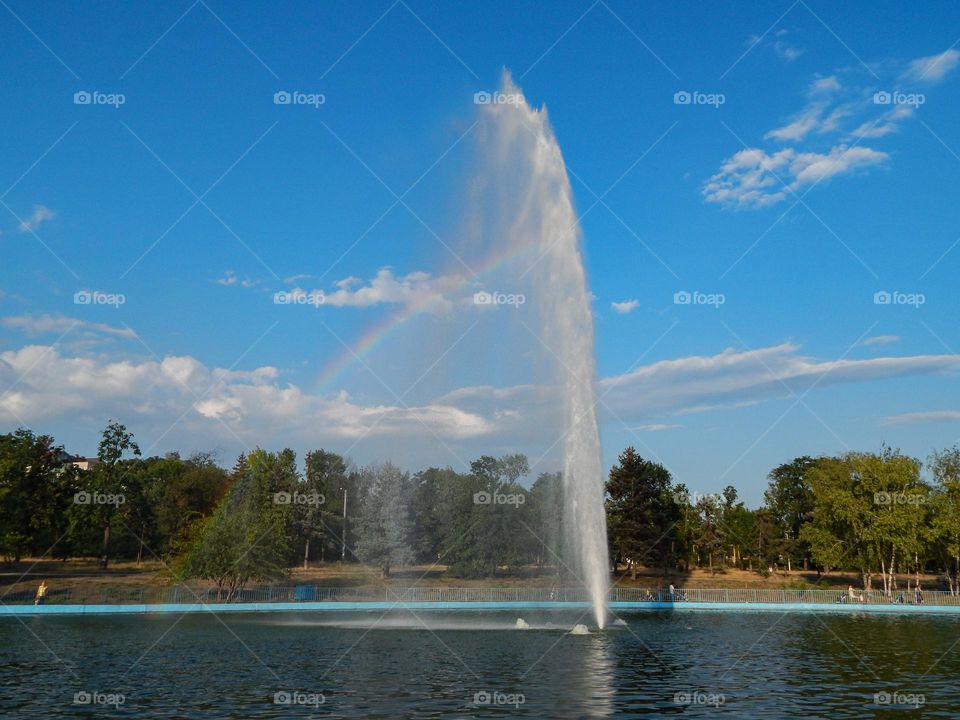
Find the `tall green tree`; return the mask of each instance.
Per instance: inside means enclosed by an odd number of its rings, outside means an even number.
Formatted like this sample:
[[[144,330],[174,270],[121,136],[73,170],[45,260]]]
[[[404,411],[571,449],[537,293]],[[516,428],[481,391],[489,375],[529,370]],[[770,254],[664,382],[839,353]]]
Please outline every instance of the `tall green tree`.
[[[24,555],[40,555],[48,553],[63,556],[68,552],[68,543],[65,537],[68,526],[68,511],[78,487],[77,471],[68,461],[68,456],[52,437],[45,435],[35,435],[32,431],[22,428],[12,433],[0,436],[0,553],[18,562]]]
[[[380,466],[368,468],[363,471],[367,491],[364,497],[359,520],[359,537],[356,549],[359,560],[369,566],[379,568],[383,578],[389,577],[392,568],[413,562],[414,556],[411,544],[413,527],[411,508],[412,502],[412,484],[409,474],[401,471],[394,465],[387,463]]]
[[[885,592],[891,593],[895,586],[896,568],[915,560],[923,544],[926,498],[930,490],[920,478],[920,461],[886,448],[880,454],[852,452],[838,458],[822,458],[808,471],[815,500],[812,521],[802,528],[800,537],[809,543],[814,559],[828,569],[832,567],[851,566],[859,569],[864,587],[871,587],[874,572],[880,569]]]
[[[928,461],[934,479],[935,485],[931,498],[931,514],[930,537],[934,555],[940,559],[948,580],[950,592],[955,595],[960,593],[960,583],[957,578],[960,573],[960,446],[955,446],[940,452],[934,452]]]
[[[810,521],[814,507],[814,496],[809,477],[810,470],[817,461],[810,456],[800,456],[788,463],[782,464],[771,470],[768,476],[768,487],[764,494],[765,504],[781,531],[777,544],[779,553],[790,559],[794,558],[802,561],[804,569],[808,567],[810,556],[809,546],[800,536],[802,527]]]
[[[619,456],[618,463],[610,471],[606,486],[607,498],[608,534],[617,555],[627,563],[634,579],[639,565],[658,566],[665,570],[676,563],[675,542],[677,534],[676,527],[682,515],[672,487],[672,479],[668,470],[659,464],[643,458],[630,446]]]
[[[231,489],[211,517],[206,520],[193,546],[181,562],[180,571],[185,577],[197,577],[212,580],[218,588],[218,597],[227,603],[234,600],[249,582],[264,582],[286,578],[292,554],[287,531],[291,505],[277,499],[278,493],[286,492],[296,480],[297,473],[295,457],[289,449],[273,454],[258,448],[245,457],[241,456],[234,469]]]
[[[312,544],[316,547],[321,561],[326,560],[326,553],[336,553],[344,531],[344,521],[342,513],[344,506],[344,494],[347,489],[348,474],[346,462],[342,456],[322,449],[306,453],[305,474],[303,481],[296,491],[298,495],[293,505],[293,520],[296,527],[299,540],[303,547],[303,567],[307,568]]]
[[[138,489],[131,487],[131,474],[123,464],[124,458],[130,455],[139,458],[141,453],[132,433],[121,423],[111,420],[103,430],[98,447],[98,456],[99,462],[91,472],[85,476],[90,481],[86,488],[90,495],[90,516],[102,528],[101,565],[105,570],[110,560],[111,538],[114,522],[114,516],[127,497],[138,493]],[[113,499],[122,500],[114,503]]]

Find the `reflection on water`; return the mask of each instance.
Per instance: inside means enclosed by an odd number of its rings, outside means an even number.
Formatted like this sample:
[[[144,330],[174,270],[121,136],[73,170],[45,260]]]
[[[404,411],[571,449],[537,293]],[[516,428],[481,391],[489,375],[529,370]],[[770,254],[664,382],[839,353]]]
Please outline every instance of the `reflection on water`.
[[[508,714],[523,717],[648,717],[674,714],[698,717],[898,717],[915,707],[923,717],[954,717],[960,619],[788,614],[637,613],[603,631],[577,637],[568,632],[583,617],[547,613],[523,618],[531,628],[518,630],[516,614],[423,613],[380,616],[371,613],[204,616],[33,618],[0,620],[0,717],[270,718],[307,717],[485,717]]]

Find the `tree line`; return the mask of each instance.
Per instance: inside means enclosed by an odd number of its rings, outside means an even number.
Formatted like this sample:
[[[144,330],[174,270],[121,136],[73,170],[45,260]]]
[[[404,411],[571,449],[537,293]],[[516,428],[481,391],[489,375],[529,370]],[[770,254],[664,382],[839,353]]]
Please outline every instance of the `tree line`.
[[[898,574],[942,573],[951,593],[960,593],[960,446],[934,452],[927,462],[928,477],[924,477],[922,461],[886,447],[879,452],[852,452],[832,457],[798,457],[771,470],[761,508],[746,509],[733,485],[716,494],[691,493],[684,484],[674,483],[670,472],[660,464],[640,457],[632,447],[622,453],[607,482],[607,510],[611,555],[635,574],[640,567],[688,570],[692,567],[753,569],[766,574],[775,569],[816,569],[819,574],[837,570],[858,572],[864,587],[872,589],[875,581],[889,594],[895,590]]]
[[[433,467],[412,474],[388,463],[358,467],[336,453],[320,449],[306,453],[301,469],[292,449],[270,452],[259,448],[239,457],[231,469],[221,468],[211,453],[143,458],[134,437],[122,424],[111,421],[102,433],[95,464],[83,469],[49,436],[22,429],[0,436],[0,555],[10,562],[26,557],[97,557],[104,568],[115,559],[161,559],[173,577],[210,579],[228,600],[250,583],[281,580],[297,565],[329,561],[360,562],[387,577],[395,568],[417,564],[443,565],[454,578],[547,572],[574,583],[563,560],[570,532],[564,526],[561,474],[543,472],[530,484],[530,468],[525,455],[481,456],[465,472]],[[605,482],[611,571],[668,573],[703,568],[716,572],[735,567],[767,574],[777,568],[857,571],[868,588],[876,580],[892,593],[898,574],[941,571],[955,593],[960,562],[960,448],[934,453],[928,463],[929,479],[922,477],[922,462],[890,449],[830,457],[800,457],[771,470],[761,508],[747,508],[732,485],[717,493],[698,493],[675,481],[665,467],[627,447]]]

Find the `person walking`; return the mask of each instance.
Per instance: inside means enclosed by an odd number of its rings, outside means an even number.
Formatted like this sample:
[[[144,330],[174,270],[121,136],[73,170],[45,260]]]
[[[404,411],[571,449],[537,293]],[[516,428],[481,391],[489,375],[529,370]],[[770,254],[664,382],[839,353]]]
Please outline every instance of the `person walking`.
[[[41,581],[41,583],[36,592],[34,605],[40,605],[44,604],[48,588],[45,581]]]

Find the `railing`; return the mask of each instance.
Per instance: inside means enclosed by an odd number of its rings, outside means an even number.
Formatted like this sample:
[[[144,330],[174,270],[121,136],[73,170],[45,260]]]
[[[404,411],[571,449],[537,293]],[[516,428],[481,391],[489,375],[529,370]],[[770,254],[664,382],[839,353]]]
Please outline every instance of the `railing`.
[[[493,602],[589,602],[589,593],[583,588],[517,587],[419,587],[363,586],[348,588],[333,588],[304,584],[287,584],[243,588],[229,600],[233,603],[313,602],[392,602],[401,607],[404,603]],[[916,604],[914,591],[899,590],[889,597],[880,592],[866,593],[858,590],[852,599],[846,589],[724,589],[678,588],[673,591],[631,587],[615,587],[610,590],[608,600],[615,602],[643,603],[648,602],[675,603],[686,602],[751,604],[774,603],[810,604]],[[44,604],[185,604],[226,602],[226,594],[214,588],[196,588],[182,585],[140,588],[109,586],[87,586],[59,587],[51,584],[44,599]],[[11,605],[34,604],[36,591],[32,588],[0,593],[0,604]],[[922,600],[925,605],[960,606],[960,596],[941,591],[923,591]]]
[[[583,588],[516,587],[421,587],[363,586],[348,588],[333,588],[304,584],[289,584],[251,587],[237,591],[229,601],[235,603],[308,602],[385,602],[397,604],[443,602],[589,602],[589,593]],[[845,589],[724,589],[678,588],[673,591],[631,587],[615,587],[610,590],[608,600],[615,602],[659,602],[836,604],[916,604],[914,591],[896,591],[890,597],[876,591],[869,593],[857,591],[852,599]],[[139,588],[82,585],[73,587],[49,587],[43,604],[176,604],[227,602],[226,591],[218,593],[216,588],[195,588],[187,586],[170,586]],[[36,596],[35,588],[0,593],[0,603],[8,605],[33,604]],[[922,602],[928,605],[960,605],[960,596],[941,591],[922,591]]]

